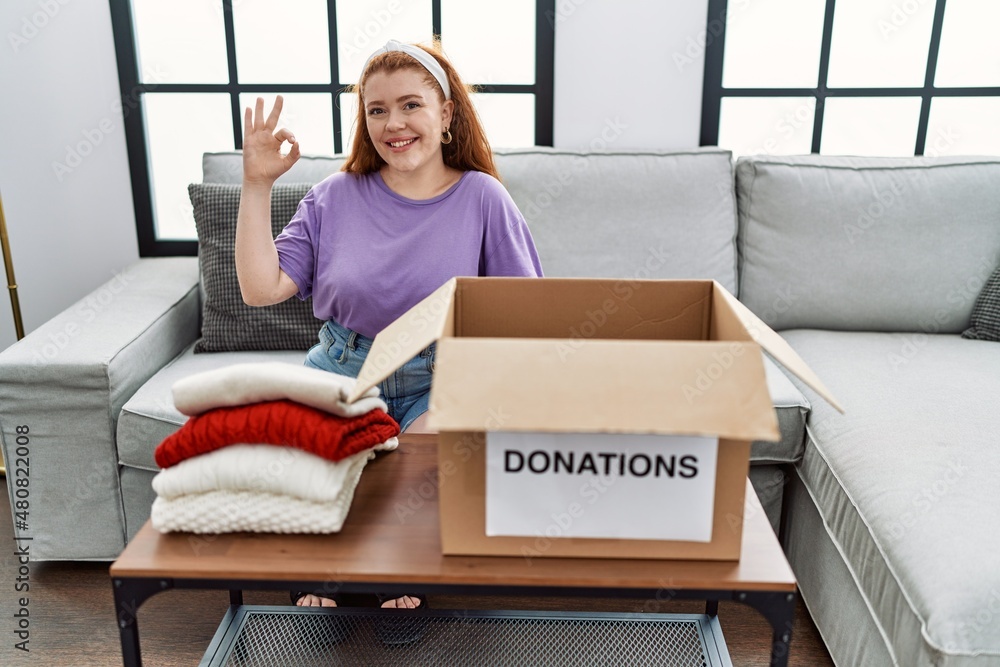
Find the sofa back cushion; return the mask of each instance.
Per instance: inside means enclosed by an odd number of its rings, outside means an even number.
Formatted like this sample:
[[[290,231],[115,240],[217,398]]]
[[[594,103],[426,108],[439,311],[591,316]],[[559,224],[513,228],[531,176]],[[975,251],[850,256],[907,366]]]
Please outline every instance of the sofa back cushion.
[[[971,320],[971,326],[961,334],[964,338],[1000,342],[1000,267],[998,267],[989,278],[974,305]]]
[[[736,212],[731,152],[713,148],[676,152],[582,152],[536,147],[495,150],[495,159],[504,184],[527,221],[547,276],[560,277],[586,276],[636,279],[657,278],[713,278],[736,294]],[[315,183],[341,168],[344,157],[303,156],[277,183]],[[240,152],[206,153],[203,160],[203,180],[207,183],[241,183],[242,159]]]
[[[959,333],[968,326],[974,301],[1000,258],[1000,158],[875,158],[814,156],[739,158],[735,171],[739,210],[740,299],[774,329],[809,328],[841,330],[904,331]]]
[[[731,152],[712,148],[678,152],[584,152],[536,147],[532,148],[496,150],[495,156],[502,181],[525,217],[537,247],[545,274],[552,277],[588,276],[637,279],[656,278],[713,278],[736,294],[736,212]]]
[[[233,184],[203,183],[189,185],[189,193],[193,208],[199,242],[199,260],[202,312],[201,336],[194,348],[195,353],[258,350],[307,350],[318,341],[318,332],[322,323],[314,317],[311,298],[304,300],[294,298],[265,307],[248,306],[243,299],[235,267],[235,249],[236,229],[242,186]],[[271,198],[271,236],[276,236],[292,218],[300,202],[311,186],[307,184],[275,184]]]

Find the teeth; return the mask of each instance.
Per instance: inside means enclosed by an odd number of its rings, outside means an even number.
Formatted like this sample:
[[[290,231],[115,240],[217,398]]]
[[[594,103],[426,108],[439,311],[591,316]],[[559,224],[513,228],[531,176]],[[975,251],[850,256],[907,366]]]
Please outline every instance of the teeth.
[[[409,139],[411,140],[406,140],[395,142],[389,142],[390,146],[398,148],[412,143],[416,139]]]

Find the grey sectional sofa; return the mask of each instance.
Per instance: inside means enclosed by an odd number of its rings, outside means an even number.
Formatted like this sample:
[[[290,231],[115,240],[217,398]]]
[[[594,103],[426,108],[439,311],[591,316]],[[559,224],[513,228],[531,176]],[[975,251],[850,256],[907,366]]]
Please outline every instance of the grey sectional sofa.
[[[817,157],[732,159],[727,151],[585,153],[537,148],[497,152],[504,183],[527,218],[548,276],[602,276],[622,278],[714,278],[784,335],[848,409],[842,416],[767,361],[768,384],[779,418],[781,441],[753,443],[750,478],[776,531],[780,526],[806,602],[838,665],[1000,665],[1000,493],[991,481],[1000,468],[996,398],[1000,393],[1000,345],[960,339],[980,288],[1000,259],[1000,160],[860,159]],[[195,258],[144,259],[0,355],[0,417],[5,455],[13,459],[17,426],[30,429],[33,553],[37,559],[113,559],[150,514],[155,445],[184,421],[171,404],[169,388],[179,376],[240,361],[274,359],[300,363],[305,351],[192,354],[199,333],[201,297]],[[240,183],[240,155],[206,154],[203,181]],[[315,183],[340,166],[337,158],[303,158],[282,181]]]
[[[960,338],[980,289],[1000,262],[1000,159],[911,159],[895,160],[801,157],[740,160],[735,174],[740,213],[740,299],[785,337],[846,407],[842,416],[802,387],[811,405],[802,452],[788,486],[788,554],[813,617],[838,665],[1000,665],[1000,423],[1000,344]]]

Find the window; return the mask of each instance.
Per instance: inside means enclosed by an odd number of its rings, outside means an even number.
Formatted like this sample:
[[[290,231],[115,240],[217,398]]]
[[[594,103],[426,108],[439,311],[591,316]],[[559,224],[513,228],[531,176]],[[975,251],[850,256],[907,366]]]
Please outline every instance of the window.
[[[1000,21],[1000,4],[992,0],[709,0],[702,116],[701,145],[719,145],[739,155],[760,154],[937,155],[1000,154],[1000,51],[994,47],[992,30]]]
[[[281,123],[295,132],[305,154],[326,155],[345,152],[353,136],[357,99],[344,90],[357,80],[366,57],[390,38],[406,42],[429,42],[435,34],[464,79],[478,88],[473,98],[494,147],[552,145],[555,0],[508,0],[502,3],[477,0],[245,0],[110,0],[141,256],[196,254],[196,233],[186,185],[201,181],[201,157],[204,152],[241,149],[243,110],[261,96],[269,109],[277,93],[286,98]]]

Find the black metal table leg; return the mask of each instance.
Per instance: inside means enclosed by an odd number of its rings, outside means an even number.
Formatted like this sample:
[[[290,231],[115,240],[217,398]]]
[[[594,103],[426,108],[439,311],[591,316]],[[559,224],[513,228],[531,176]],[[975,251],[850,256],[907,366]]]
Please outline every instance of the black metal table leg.
[[[766,618],[772,627],[772,647],[770,663],[772,667],[787,667],[790,642],[792,635],[796,597],[795,593],[776,593],[747,591],[734,593],[733,600],[749,605],[754,608]]]
[[[113,578],[112,583],[124,665],[128,667],[141,667],[142,663],[137,615],[139,606],[153,594],[172,588],[172,581],[163,579],[143,579]]]
[[[153,594],[174,588],[228,590],[230,597],[229,619],[243,608],[243,590],[309,590],[319,586],[317,581],[302,581],[282,582],[228,579],[193,579],[113,577],[112,581],[124,663],[125,667],[142,667],[137,615],[138,608]],[[706,600],[706,615],[713,628],[718,628],[718,599],[729,599],[753,607],[767,619],[772,628],[771,666],[787,667],[797,596],[796,592],[734,591],[684,589],[671,591],[669,598]],[[565,594],[587,598],[593,596],[594,588],[583,589],[554,587],[482,586],[430,586],[429,594],[475,595],[494,594],[549,596]],[[351,592],[365,591],[373,587],[388,593],[402,593],[411,589],[410,585],[397,582],[374,584],[344,584],[342,588]],[[651,596],[659,600],[663,589],[655,591],[621,591],[641,597]],[[721,639],[721,632],[718,632],[720,656],[728,654]]]

